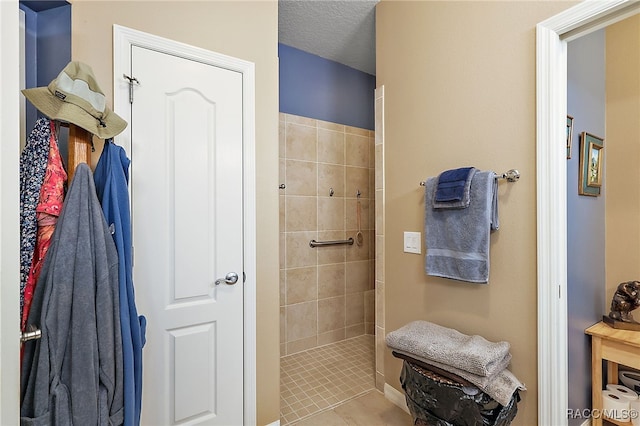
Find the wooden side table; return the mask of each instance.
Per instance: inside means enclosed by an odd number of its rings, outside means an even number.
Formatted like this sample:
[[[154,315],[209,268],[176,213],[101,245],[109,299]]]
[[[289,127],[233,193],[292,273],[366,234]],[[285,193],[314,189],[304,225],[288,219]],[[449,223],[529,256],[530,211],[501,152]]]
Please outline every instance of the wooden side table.
[[[618,364],[640,369],[640,332],[616,329],[602,322],[585,329],[585,333],[592,336],[592,413],[602,413],[602,392],[603,388],[602,379],[602,360],[607,360],[607,378],[609,383],[618,384]],[[631,426],[631,421],[620,421],[604,417],[604,420],[617,425],[626,426]],[[601,426],[603,422],[603,416],[597,415],[591,419],[593,426]]]

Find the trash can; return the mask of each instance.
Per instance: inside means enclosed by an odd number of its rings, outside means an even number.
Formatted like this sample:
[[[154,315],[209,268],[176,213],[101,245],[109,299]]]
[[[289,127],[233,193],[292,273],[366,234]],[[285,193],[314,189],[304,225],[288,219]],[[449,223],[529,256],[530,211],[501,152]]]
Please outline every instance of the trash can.
[[[507,406],[503,406],[486,394],[477,388],[464,385],[425,368],[404,360],[400,380],[405,393],[407,405],[414,420],[414,425],[433,426],[505,426],[510,424],[517,414],[517,403],[521,398],[516,390]]]

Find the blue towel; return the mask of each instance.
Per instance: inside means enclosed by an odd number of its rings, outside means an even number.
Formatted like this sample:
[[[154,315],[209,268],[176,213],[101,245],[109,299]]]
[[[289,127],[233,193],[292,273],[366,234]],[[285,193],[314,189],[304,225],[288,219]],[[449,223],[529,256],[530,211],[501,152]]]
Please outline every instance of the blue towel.
[[[425,219],[426,253],[425,272],[429,275],[477,283],[487,283],[489,275],[489,255],[490,231],[498,229],[497,182],[495,173],[491,171],[478,171],[471,182],[470,195],[471,201],[467,209],[434,209],[434,195],[437,184],[437,177],[427,178],[425,193]]]
[[[438,177],[438,183],[435,198],[435,202],[440,202],[461,201],[464,195],[465,184],[473,177],[469,176],[472,169],[476,170],[472,167],[467,167],[463,168],[453,169],[441,173]]]
[[[470,186],[477,169],[473,167],[462,168],[445,171],[438,176],[438,183],[434,200],[434,208],[439,209],[453,209],[468,208],[470,201]]]

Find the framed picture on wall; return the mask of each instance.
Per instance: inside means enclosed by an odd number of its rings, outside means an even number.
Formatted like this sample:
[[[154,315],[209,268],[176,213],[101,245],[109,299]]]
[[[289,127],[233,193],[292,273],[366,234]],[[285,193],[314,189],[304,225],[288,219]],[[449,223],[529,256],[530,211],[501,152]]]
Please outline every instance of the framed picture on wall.
[[[579,194],[582,195],[596,196],[600,195],[600,191],[603,179],[604,147],[604,139],[587,132],[582,132],[581,137],[580,163],[579,170]]]
[[[566,158],[569,159],[571,158],[571,149],[573,134],[573,117],[567,114],[566,142],[566,149],[567,151]]]

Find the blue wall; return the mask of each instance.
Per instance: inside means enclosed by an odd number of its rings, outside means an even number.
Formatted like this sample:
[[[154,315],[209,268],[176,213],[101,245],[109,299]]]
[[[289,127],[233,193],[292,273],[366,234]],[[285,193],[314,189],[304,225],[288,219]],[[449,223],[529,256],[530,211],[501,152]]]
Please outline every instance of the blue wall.
[[[49,2],[56,7],[44,10],[45,2],[20,3],[20,7],[25,13],[25,28],[26,88],[47,86],[71,60],[71,5],[60,2]],[[27,135],[31,130],[39,114],[31,103],[27,101],[26,115]],[[32,3],[42,7],[36,11],[27,6]]]
[[[40,87],[47,86],[71,60],[71,5],[65,2],[57,1],[49,2],[20,2],[20,7],[25,13],[25,82],[26,88]],[[26,134],[29,135],[38,117],[43,115],[27,100],[26,105]],[[68,130],[62,128],[59,137],[59,145],[62,157],[67,159],[67,148]]]
[[[375,76],[357,70],[330,60],[325,59],[283,44],[279,44],[279,88],[280,112],[312,118],[372,130],[374,130],[374,102]]]
[[[568,43],[568,114],[574,116],[574,123],[571,159],[567,160],[567,222],[568,334],[569,408],[576,409],[591,408],[591,341],[583,330],[600,321],[605,313],[605,186],[601,188],[601,196],[595,197],[578,195],[579,153],[579,135],[585,131],[601,136],[605,136],[605,31],[601,30]],[[579,426],[585,419],[569,419],[569,426]]]

